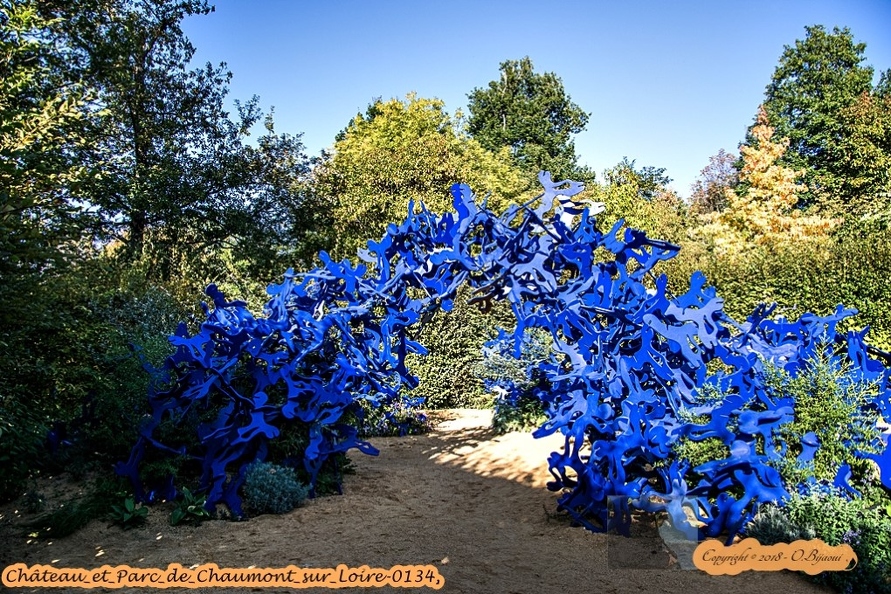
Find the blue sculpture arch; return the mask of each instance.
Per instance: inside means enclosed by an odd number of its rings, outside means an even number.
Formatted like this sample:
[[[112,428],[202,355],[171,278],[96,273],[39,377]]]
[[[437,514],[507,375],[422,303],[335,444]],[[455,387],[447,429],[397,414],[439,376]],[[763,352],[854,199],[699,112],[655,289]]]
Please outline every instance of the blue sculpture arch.
[[[762,380],[766,363],[795,374],[816,354],[850,362],[857,380],[877,382],[879,394],[869,406],[891,419],[891,372],[864,342],[865,333],[838,333],[838,322],[856,312],[840,307],[830,316],[804,315],[796,322],[770,318],[773,309],[762,305],[741,325],[724,314],[723,303],[701,273],[694,274],[684,295],[670,296],[665,275],[654,276],[656,265],[675,256],[679,248],[618,222],[603,232],[590,208],[575,201],[584,185],[573,181],[556,181],[541,173],[542,196],[499,215],[478,204],[467,185],[453,186],[454,212],[438,215],[410,202],[406,219],[359,253],[362,264],[334,261],[322,251],[320,267],[300,275],[288,270],[281,284],[271,286],[263,315],[255,317],[242,301],[230,301],[212,284],[207,290],[206,319],[194,335],[182,324],[171,340],[177,351],[164,363],[162,387],[148,395],[152,412],[128,461],[119,463],[116,472],[131,479],[138,499],[145,501],[156,495],[142,484],[139,467],[148,450],[186,457],[200,465],[209,508],[224,502],[236,516],[242,515],[239,492],[248,464],[267,455],[268,445],[288,423],[300,423],[309,431],[302,462],[313,482],[326,459],[350,449],[377,454],[346,419],[362,401],[381,407],[400,399],[400,388],[418,385],[405,364],[406,354],[427,352],[406,331],[431,312],[451,310],[458,288],[467,283],[474,291],[473,301],[485,309],[495,300],[508,300],[517,321],[511,335],[517,356],[527,329],[541,328],[552,336],[554,356],[539,366],[549,388],[539,391],[548,419],[534,435],[564,434],[565,448],[550,455],[551,489],[562,493],[558,504],[589,530],[627,530],[630,508],[667,512],[678,525],[687,525],[686,507],[705,525],[705,535],[738,534],[758,505],[789,495],[771,461],[782,453],[756,443],[775,443],[777,428],[793,419],[794,403],[769,394]],[[688,485],[689,465],[671,458],[671,444],[684,437],[696,441],[717,437],[728,447],[731,456],[696,467],[697,483]],[[197,417],[195,444],[164,443],[161,425]],[[881,468],[883,485],[891,489],[891,450],[884,435],[883,454],[868,454]],[[820,441],[810,433],[802,446],[801,463],[812,459]],[[706,386],[723,397],[710,403],[700,398]],[[168,499],[176,492],[171,480],[157,494]],[[717,372],[707,370],[713,360],[722,364]],[[842,469],[837,484],[846,484]]]

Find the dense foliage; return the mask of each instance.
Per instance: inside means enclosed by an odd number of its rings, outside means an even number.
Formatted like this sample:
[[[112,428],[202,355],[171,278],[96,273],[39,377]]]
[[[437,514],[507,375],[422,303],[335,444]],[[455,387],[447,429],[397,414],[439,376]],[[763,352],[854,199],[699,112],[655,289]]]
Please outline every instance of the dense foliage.
[[[791,150],[784,161],[794,169],[805,169],[805,182],[809,187],[808,202],[817,203],[832,214],[852,209],[867,213],[873,209],[880,193],[889,190],[889,178],[879,163],[872,163],[863,159],[863,150],[877,155],[887,155],[888,145],[887,106],[876,105],[887,95],[884,82],[873,88],[874,69],[864,65],[866,44],[856,43],[850,30],[835,28],[830,32],[821,26],[806,27],[806,38],[785,47],[767,90],[764,105],[771,123],[777,126],[779,135],[789,139]],[[886,81],[889,73],[885,72],[882,79]]]
[[[275,514],[283,514],[303,504],[308,494],[308,488],[300,483],[293,468],[264,462],[256,462],[248,468],[243,488],[245,505],[246,509],[256,514],[270,513]]]
[[[32,477],[64,467],[80,474],[108,466],[128,450],[146,408],[145,394],[151,377],[143,371],[143,362],[159,363],[171,351],[167,338],[177,322],[191,317],[201,291],[212,280],[251,299],[285,265],[317,251],[311,232],[314,194],[307,190],[308,162],[297,136],[276,134],[268,115],[266,133],[253,144],[246,143],[248,126],[263,118],[254,99],[242,105],[234,121],[222,108],[229,77],[223,66],[189,69],[194,50],[179,28],[183,17],[211,11],[203,1],[96,0],[79,4],[10,0],[0,5],[0,186],[0,297],[5,305],[0,316],[0,428],[0,456],[10,463],[0,485],[0,500],[21,494]]]
[[[475,372],[482,379],[487,390],[495,394],[492,426],[496,433],[504,433],[512,431],[527,431],[537,428],[546,420],[540,392],[549,388],[547,381],[540,373],[540,366],[548,360],[551,354],[550,337],[544,330],[529,331],[523,337],[518,358],[514,351],[513,340],[503,332],[495,339],[486,343],[483,349],[483,361],[476,365]]]
[[[448,188],[455,183],[473,184],[484,195],[489,194],[489,204],[500,210],[529,191],[532,178],[518,170],[506,150],[486,151],[479,141],[468,136],[446,111],[442,101],[409,95],[405,100],[378,101],[369,106],[365,114],[356,114],[335,144],[333,153],[318,166],[315,173],[318,191],[328,198],[331,218],[328,246],[333,258],[352,258],[370,239],[381,237],[389,224],[402,219],[408,202],[422,203],[436,212],[449,208]]]
[[[857,555],[858,565],[851,571],[822,572],[812,577],[814,581],[834,587],[839,592],[868,592],[876,594],[886,594],[891,591],[891,513],[867,500],[858,498],[850,499],[839,491],[828,491],[794,495],[782,509],[772,505],[764,506],[747,528],[747,535],[758,538],[762,544],[773,544],[779,542],[792,542],[801,538],[818,538],[831,545],[849,544]]]
[[[506,147],[519,165],[525,170],[534,174],[541,170],[550,171],[556,179],[579,179],[588,177],[579,169],[572,136],[584,130],[590,116],[571,100],[565,91],[561,79],[551,72],[540,74],[535,72],[532,62],[527,56],[520,60],[508,60],[500,64],[500,78],[489,83],[487,88],[476,88],[468,95],[469,107],[468,131],[486,150],[497,151]]]

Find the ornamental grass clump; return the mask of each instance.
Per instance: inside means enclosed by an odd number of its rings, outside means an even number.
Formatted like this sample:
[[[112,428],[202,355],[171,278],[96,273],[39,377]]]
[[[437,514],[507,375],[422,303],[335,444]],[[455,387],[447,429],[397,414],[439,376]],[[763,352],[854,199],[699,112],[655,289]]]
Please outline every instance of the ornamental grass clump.
[[[306,499],[309,489],[297,479],[296,473],[292,468],[265,462],[256,462],[248,468],[243,489],[244,501],[246,508],[256,515],[269,513],[276,514],[283,514],[301,505]]]

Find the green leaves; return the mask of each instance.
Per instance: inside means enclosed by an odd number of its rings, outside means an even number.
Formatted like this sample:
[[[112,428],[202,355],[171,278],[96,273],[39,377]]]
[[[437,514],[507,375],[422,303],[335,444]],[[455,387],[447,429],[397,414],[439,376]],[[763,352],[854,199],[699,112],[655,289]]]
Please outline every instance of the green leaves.
[[[182,499],[177,503],[177,507],[172,512],[169,519],[169,525],[174,526],[182,524],[200,525],[203,521],[212,519],[211,513],[203,507],[206,501],[206,495],[193,494],[190,490],[184,487],[182,490]]]
[[[588,120],[588,114],[572,101],[564,89],[561,79],[553,73],[536,74],[530,59],[526,57],[518,61],[508,60],[500,65],[501,79],[489,83],[488,88],[476,88],[468,95],[470,116],[468,120],[468,131],[486,150],[495,151],[507,146],[519,165],[527,171],[536,173],[540,170],[550,171],[554,179],[578,179],[577,158],[572,136],[584,130]]]
[[[853,452],[876,453],[882,448],[876,424],[879,415],[870,405],[878,391],[877,385],[852,380],[850,368],[837,366],[826,358],[821,357],[808,362],[806,367],[794,377],[779,369],[768,369],[766,384],[776,397],[791,397],[795,403],[795,421],[779,429],[782,440],[791,447],[786,457],[787,469],[780,469],[786,481],[795,482],[786,473],[801,473],[801,479],[811,474],[818,480],[833,481],[842,463],[853,467],[856,482],[866,481],[863,476],[870,463],[855,456]],[[797,449],[806,433],[815,432],[820,444],[811,469],[796,470],[793,456],[799,455]]]
[[[86,0],[75,7],[59,2],[47,8],[58,24],[44,32],[70,57],[70,79],[82,80],[91,94],[84,145],[76,155],[91,177],[77,187],[79,202],[90,206],[98,219],[92,230],[104,244],[113,242],[115,253],[129,263],[143,259],[148,277],[161,282],[186,281],[185,290],[198,294],[207,283],[224,277],[254,275],[269,279],[301,252],[293,247],[313,221],[304,211],[309,163],[298,135],[276,134],[270,113],[265,119],[266,131],[252,147],[245,141],[251,127],[264,119],[256,97],[244,103],[236,102],[237,117],[231,119],[223,104],[231,75],[223,65],[190,68],[195,50],[180,27],[185,16],[208,14],[211,9],[205,0],[163,0],[147,3],[124,0]]]
[[[781,511],[791,524],[801,529],[812,529],[818,538],[832,545],[845,543],[851,545],[858,557],[858,565],[850,572],[824,572],[813,577],[815,581],[832,586],[838,591],[887,593],[891,592],[891,584],[888,580],[888,569],[891,565],[891,519],[885,517],[882,510],[861,499],[846,500],[832,495],[812,494],[804,497],[794,496]]]
[[[327,232],[328,250],[336,258],[351,257],[371,239],[381,238],[386,229],[386,224],[404,219],[409,201],[422,202],[435,212],[442,212],[452,204],[448,188],[455,183],[468,183],[482,196],[490,192],[489,205],[499,210],[528,190],[535,178],[517,169],[506,152],[492,153],[483,149],[477,141],[466,136],[440,100],[419,98],[412,94],[404,100],[379,101],[369,107],[365,115],[359,114],[352,120],[335,145],[333,155],[315,169],[317,195],[331,197],[331,220]]]
[[[137,505],[132,497],[128,497],[120,504],[113,505],[109,514],[109,518],[113,523],[118,525],[125,529],[130,529],[144,524],[148,514],[148,508],[143,505]]]
[[[786,46],[766,91],[764,106],[771,124],[776,126],[778,136],[790,139],[789,151],[783,162],[795,169],[806,168],[805,181],[811,190],[805,196],[805,204],[817,204],[831,213],[846,213],[851,202],[860,203],[889,189],[889,181],[882,168],[873,166],[876,153],[886,157],[891,146],[891,118],[887,111],[891,106],[881,101],[873,102],[869,97],[881,95],[882,83],[874,90],[872,86],[873,68],[863,65],[866,44],[855,43],[851,30],[834,28],[831,33],[821,26],[806,27],[806,38],[795,42],[794,46]],[[873,158],[863,158],[870,153]]]

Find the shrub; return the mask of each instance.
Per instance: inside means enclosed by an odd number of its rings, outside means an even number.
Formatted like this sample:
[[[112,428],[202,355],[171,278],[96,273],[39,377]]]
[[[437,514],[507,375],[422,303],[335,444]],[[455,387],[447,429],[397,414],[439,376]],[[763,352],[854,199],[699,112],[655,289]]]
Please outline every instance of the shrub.
[[[509,393],[505,393],[496,397],[492,424],[494,431],[498,434],[502,434],[515,431],[529,431],[539,427],[547,420],[544,410],[544,405],[537,397],[529,395],[517,395]]]
[[[710,461],[725,459],[730,456],[730,449],[720,438],[714,437],[707,438],[699,441],[695,441],[685,436],[671,444],[672,455],[666,459],[655,462],[657,467],[668,467],[672,461],[679,460],[687,462],[691,471],[691,478],[698,478],[698,474],[693,469]],[[697,392],[697,399],[696,404],[709,405],[717,404],[727,396],[712,384],[705,384]],[[702,416],[694,415],[682,409],[679,414],[683,420],[696,424],[708,423],[709,419],[708,415]]]
[[[72,534],[87,525],[91,520],[101,517],[108,508],[102,508],[98,501],[91,497],[83,497],[66,501],[56,508],[25,524],[29,531],[29,535],[40,538],[61,538]]]
[[[305,451],[309,443],[309,425],[296,419],[281,426],[279,436],[269,442],[266,461],[293,469],[296,474],[298,482],[309,485],[313,477],[304,465]],[[328,457],[323,463],[315,478],[315,486],[310,493],[312,497],[342,493],[341,484],[344,474],[349,474],[353,472],[352,462],[345,452],[337,452]],[[358,421],[348,413],[343,420],[346,425],[355,426]]]
[[[41,417],[16,398],[0,397],[0,466],[3,470],[0,474],[0,503],[12,500],[23,493],[35,467],[41,458],[46,456],[44,441],[47,429]]]
[[[684,242],[680,255],[665,266],[673,286],[682,288],[695,270],[702,271],[724,300],[726,312],[736,319],[744,319],[759,302],[778,302],[781,307],[800,311],[827,311],[842,303],[859,311],[857,318],[843,324],[842,329],[870,326],[870,343],[880,348],[891,349],[891,284],[887,281],[891,276],[891,230],[847,222],[823,250],[804,243],[790,243],[777,250],[753,249],[745,257],[721,256],[709,251],[703,244],[693,241]]]
[[[800,528],[792,523],[788,517],[777,505],[768,504],[761,507],[753,519],[747,526],[745,530],[747,536],[757,539],[761,545],[771,545],[779,543],[789,543],[799,540],[807,540],[816,538],[815,531],[809,526]]]
[[[82,528],[92,520],[106,517],[116,501],[120,502],[126,491],[124,482],[118,478],[100,476],[90,484],[84,484],[82,489],[77,489],[81,494],[63,501],[25,524],[34,537],[45,538],[60,538],[71,534]],[[34,497],[43,498],[37,494],[29,494],[23,504],[30,505],[29,500]],[[46,501],[37,502],[38,511],[46,507]]]
[[[730,449],[720,438],[709,438],[699,441],[694,441],[687,438],[684,438],[672,445],[673,457],[676,459],[685,460],[689,462],[691,469],[695,469],[699,465],[704,464],[713,460],[719,460],[728,458],[730,454]],[[666,465],[669,461],[660,461],[662,465]]]
[[[861,499],[850,500],[831,494],[813,493],[805,496],[793,496],[785,506],[784,513],[793,525],[800,527],[811,527],[817,537],[831,545],[850,544],[858,558],[858,565],[850,572],[824,572],[814,577],[815,581],[831,586],[843,592],[869,592],[877,594],[891,593],[891,519],[883,511],[870,506]]]
[[[306,499],[309,489],[298,481],[295,471],[291,468],[265,462],[256,462],[247,468],[244,486],[242,486],[245,508],[256,514],[283,514],[301,505]]]
[[[419,378],[419,386],[408,393],[411,397],[424,399],[426,407],[432,409],[459,408],[491,408],[491,397],[487,396],[483,383],[473,370],[484,360],[483,352],[484,344],[495,337],[497,333],[496,327],[507,320],[510,313],[506,303],[500,302],[493,304],[492,312],[484,313],[475,305],[467,302],[473,295],[469,287],[462,287],[456,296],[453,310],[449,312],[441,311],[420,328],[415,338],[429,350],[428,354],[423,356],[411,354],[405,359],[409,370]]]
[[[106,469],[113,463],[128,456],[147,406],[146,393],[150,378],[143,368],[143,362],[159,363],[172,349],[166,337],[187,313],[167,291],[146,281],[144,271],[122,266],[105,257],[98,257],[68,268],[40,282],[31,292],[9,293],[9,287],[3,287],[4,300],[12,302],[0,317],[0,341],[8,355],[0,359],[0,467],[0,501],[12,499],[23,492],[28,479],[50,472],[68,472],[76,478],[95,470]],[[136,354],[129,345],[139,345]]]
[[[759,437],[754,447],[760,455],[771,453],[777,456],[768,462],[777,469],[787,490],[794,491],[812,483],[832,484],[844,464],[852,469],[851,485],[880,500],[882,491],[871,461],[863,458],[859,453],[878,453],[882,445],[876,424],[879,418],[874,403],[879,393],[877,384],[858,380],[850,364],[838,358],[833,359],[824,353],[803,361],[795,376],[764,360],[763,385],[770,398],[791,403],[794,408],[794,418],[776,429],[769,444]],[[692,469],[713,460],[727,459],[731,450],[722,440],[712,437],[696,442],[684,436],[672,445],[673,458],[687,461]],[[802,452],[802,442],[807,434],[814,434],[820,442],[812,462],[802,463],[797,459]],[[712,386],[706,385],[700,390],[698,404],[706,404],[726,397]],[[682,417],[693,423],[708,422],[708,417],[697,419],[682,411]],[[748,409],[759,406],[757,402],[745,404]]]
[[[791,398],[794,402],[794,420],[780,427],[778,440],[788,446],[784,457],[776,465],[787,485],[798,485],[812,478],[828,483],[833,481],[842,465],[847,464],[853,469],[853,481],[864,486],[871,482],[870,461],[857,456],[855,452],[878,453],[882,446],[877,428],[878,413],[872,403],[878,395],[878,388],[876,384],[856,380],[850,365],[822,355],[806,361],[795,377],[773,366],[765,365],[765,387],[777,398]],[[811,463],[804,466],[798,464],[796,458],[801,452],[800,444],[807,433],[815,434],[820,444]]]
[[[356,472],[352,461],[344,452],[339,452],[326,459],[316,476],[315,487],[309,490],[312,497],[339,494],[343,494],[342,485],[343,476]],[[312,477],[305,469],[299,468],[295,470],[299,479],[303,484],[309,484]]]
[[[546,388],[539,366],[551,357],[551,338],[549,334],[541,330],[528,331],[522,342],[519,357],[515,357],[513,340],[502,332],[496,339],[487,343],[483,350],[483,360],[474,367],[475,374],[480,378],[487,389],[495,393],[494,404],[493,427],[498,434],[513,431],[523,431],[539,427],[546,419],[543,403],[538,396],[538,391]]]
[[[35,490],[31,490],[26,492],[23,498],[23,507],[27,513],[37,513],[43,511],[46,505],[46,497],[41,493]]]

